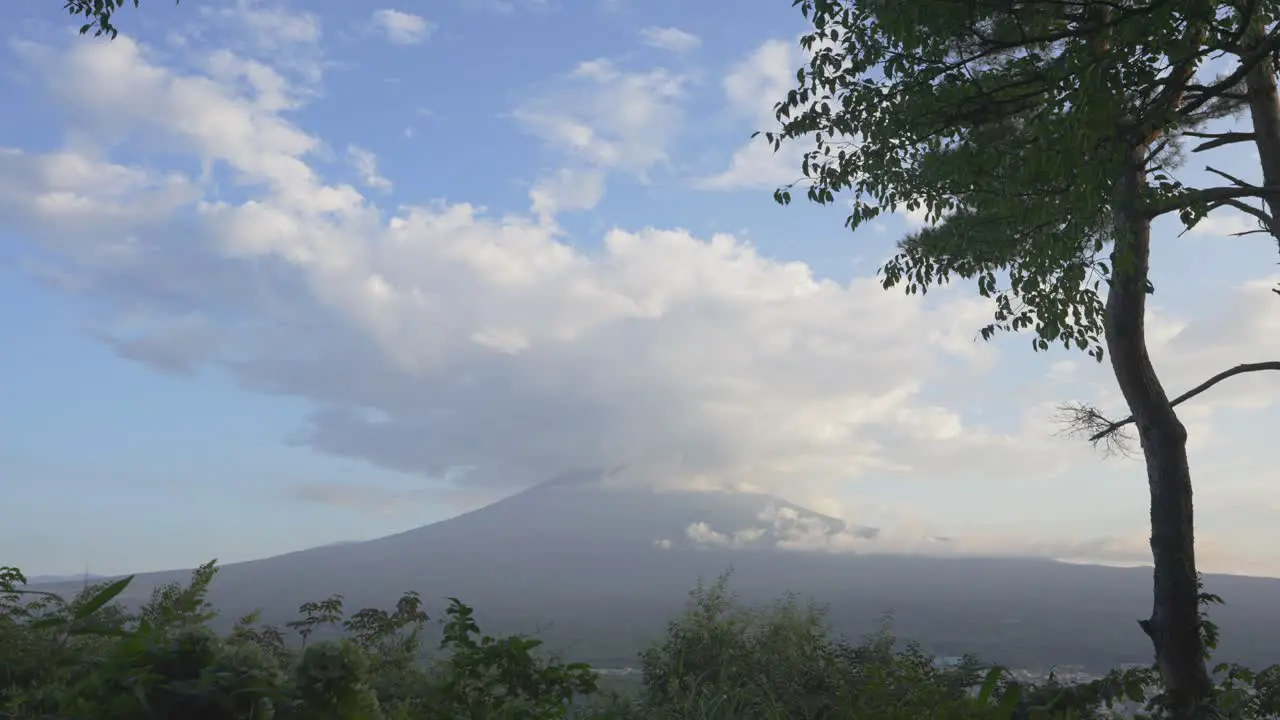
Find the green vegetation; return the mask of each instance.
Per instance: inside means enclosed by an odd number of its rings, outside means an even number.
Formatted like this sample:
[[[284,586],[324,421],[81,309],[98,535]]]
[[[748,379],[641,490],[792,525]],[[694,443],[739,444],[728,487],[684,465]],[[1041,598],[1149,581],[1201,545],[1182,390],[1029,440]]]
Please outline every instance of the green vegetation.
[[[81,35],[91,32],[95,37],[104,36],[114,39],[118,34],[118,29],[113,22],[117,11],[126,5],[130,0],[64,0],[64,9],[74,17],[80,16],[88,21],[78,29]],[[131,0],[132,4],[136,9],[140,4],[140,0]]]
[[[1000,0],[884,2],[869,0],[793,0],[813,26],[801,42],[812,58],[797,74],[795,87],[776,105],[780,131],[765,134],[774,145],[801,143],[808,199],[825,205],[847,192],[851,210],[846,225],[854,230],[887,210],[923,210],[931,226],[911,236],[881,269],[884,286],[918,294],[957,278],[975,281],[979,294],[992,300],[993,320],[980,332],[985,339],[1000,331],[1030,331],[1037,351],[1057,345],[1086,352],[1100,362],[1107,355],[1128,412],[1114,421],[1092,407],[1069,407],[1069,422],[1096,442],[1115,440],[1128,425],[1136,430],[1148,471],[1154,573],[1153,614],[1139,624],[1151,640],[1176,717],[1197,717],[1213,688],[1200,635],[1191,474],[1187,456],[1187,431],[1174,408],[1218,382],[1245,372],[1280,369],[1276,361],[1238,366],[1171,400],[1150,358],[1145,333],[1146,297],[1156,291],[1150,265],[1153,220],[1175,214],[1189,230],[1214,209],[1228,207],[1256,218],[1259,232],[1280,240],[1280,100],[1274,58],[1280,46],[1280,4],[1272,0]],[[1175,176],[1188,155],[1242,142],[1256,146],[1262,186],[1207,166],[1218,186],[1194,187]],[[1220,122],[1248,113],[1250,130],[1223,132]],[[791,202],[790,185],[774,194],[780,204]],[[1205,69],[1212,58],[1226,65],[1220,75]]]
[[[0,717],[12,720],[88,719],[117,720],[328,720],[461,719],[692,720],[900,719],[1009,720],[1123,717],[1120,702],[1159,704],[1158,675],[1153,669],[1125,670],[1084,685],[1019,683],[999,668],[984,667],[971,656],[944,668],[917,646],[896,641],[888,627],[858,643],[830,637],[822,608],[788,597],[764,608],[743,607],[728,590],[728,576],[693,589],[687,609],[639,659],[641,682],[631,693],[601,691],[598,675],[584,664],[563,663],[543,652],[537,640],[520,636],[493,638],[481,633],[468,606],[452,598],[444,610],[442,640],[434,653],[423,647],[421,633],[429,619],[417,594],[407,592],[392,610],[364,609],[346,616],[339,596],[301,606],[299,619],[281,628],[260,625],[251,614],[220,638],[205,626],[216,615],[204,598],[217,570],[213,562],[195,570],[189,584],[161,586],[139,609],[126,609],[115,601],[132,578],[90,585],[70,600],[29,588],[18,570],[0,567]],[[1280,711],[1280,666],[1260,673],[1223,665],[1213,697],[1224,718],[1275,718]],[[1202,627],[1208,646],[1215,644],[1214,626],[1206,621]],[[326,627],[332,638],[318,639]]]

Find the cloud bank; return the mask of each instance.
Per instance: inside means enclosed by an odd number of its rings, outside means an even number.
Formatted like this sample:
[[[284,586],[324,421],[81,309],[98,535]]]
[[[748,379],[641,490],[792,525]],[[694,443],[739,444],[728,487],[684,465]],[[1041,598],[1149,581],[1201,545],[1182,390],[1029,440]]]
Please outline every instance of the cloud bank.
[[[997,349],[973,341],[991,309],[962,287],[913,298],[886,291],[871,276],[844,283],[818,277],[805,263],[765,256],[739,237],[656,227],[613,228],[588,242],[565,235],[555,217],[599,203],[609,172],[644,176],[667,161],[685,113],[686,78],[669,70],[625,71],[609,60],[587,61],[514,109],[514,121],[565,158],[566,165],[531,185],[529,211],[500,213],[470,203],[423,199],[387,207],[322,172],[326,142],[297,123],[293,113],[309,102],[322,63],[288,64],[275,44],[209,50],[193,70],[166,66],[151,50],[124,36],[111,43],[77,42],[67,49],[20,44],[22,68],[58,101],[77,142],[55,152],[0,148],[0,209],[7,225],[31,241],[30,269],[51,286],[93,299],[92,333],[123,356],[174,375],[218,366],[254,392],[302,397],[314,408],[292,441],[316,450],[500,495],[572,468],[625,465],[645,470],[656,485],[754,488],[818,504],[852,479],[901,475],[946,479],[961,467],[996,481],[1058,474],[1089,451],[1054,440],[1043,405],[1030,408],[1021,428],[987,426],[938,398],[942,387],[964,401],[982,394],[973,384],[997,367]],[[1170,386],[1237,351],[1230,343],[1277,351],[1275,319],[1248,314],[1222,324],[1172,328],[1161,346],[1179,350]],[[758,101],[788,82],[793,49],[771,41],[733,68],[722,85],[730,104],[745,116],[765,118]],[[749,144],[705,188],[775,185],[788,161]],[[350,144],[347,157],[364,186],[382,194],[396,188],[367,149]],[[315,24],[280,17],[293,46],[315,49],[320,39]],[[420,40],[405,17],[383,15],[383,27],[394,42]],[[323,487],[298,495],[353,504],[341,488]],[[736,542],[714,527],[690,530],[710,542]],[[1117,552],[1056,544],[1044,551]],[[263,29],[273,18],[247,14],[246,25]],[[797,548],[814,541],[793,528]]]
[[[230,369],[247,388],[308,398],[318,407],[296,441],[425,477],[469,467],[469,482],[513,487],[572,468],[678,457],[689,473],[775,486],[805,478],[844,477],[903,464],[891,445],[959,436],[963,425],[957,416],[920,399],[926,385],[958,364],[988,363],[991,352],[970,340],[984,309],[973,300],[944,294],[925,303],[883,292],[870,277],[845,284],[819,279],[802,263],[771,260],[729,234],[700,238],[678,229],[612,229],[592,251],[569,245],[555,225],[537,218],[574,203],[569,192],[534,194],[535,216],[495,215],[471,204],[431,201],[387,212],[351,186],[327,182],[312,163],[323,142],[283,116],[299,104],[286,77],[255,61],[223,54],[224,78],[174,72],[149,60],[145,49],[124,37],[110,44],[81,43],[65,55],[46,54],[45,79],[63,78],[60,95],[72,120],[143,130],[149,142],[217,167],[248,192],[231,200],[201,175],[141,162],[129,164],[72,152],[41,154],[10,148],[0,154],[0,202],[44,251],[45,273],[93,293],[103,311],[95,332],[125,355],[171,372],[213,364]],[[631,137],[643,150],[588,143],[599,158],[625,168],[661,156],[661,142]],[[387,187],[370,155],[353,146],[350,157],[373,187]],[[590,82],[616,77],[607,65],[577,71]],[[605,114],[584,119],[623,131],[628,123]],[[568,179],[560,187],[593,194]]]

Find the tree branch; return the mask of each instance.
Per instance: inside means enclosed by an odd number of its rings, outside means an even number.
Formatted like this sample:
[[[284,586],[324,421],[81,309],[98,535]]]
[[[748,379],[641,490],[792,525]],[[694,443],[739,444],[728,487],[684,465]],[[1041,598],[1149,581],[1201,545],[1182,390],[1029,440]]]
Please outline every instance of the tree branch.
[[[1150,203],[1145,209],[1147,217],[1152,219],[1167,213],[1201,204],[1211,206],[1220,205],[1230,200],[1239,200],[1245,198],[1257,198],[1264,199],[1280,196],[1280,186],[1256,186],[1247,184],[1241,186],[1194,189],[1168,196],[1157,202]],[[1208,168],[1212,172],[1223,174],[1218,171]]]
[[[1175,407],[1203,393],[1222,381],[1241,374],[1263,371],[1280,371],[1280,361],[1267,361],[1263,362],[1241,364],[1217,374],[1171,401],[1171,406]],[[1110,422],[1093,433],[1089,438],[1090,442],[1095,443],[1104,440],[1113,435],[1126,426],[1137,422],[1132,415],[1121,420]],[[1080,408],[1072,408],[1071,412],[1079,414]],[[1102,417],[1094,411],[1096,418]],[[1102,424],[1095,422],[1095,426]],[[1280,290],[1276,291],[1279,295]]]
[[[1237,233],[1234,235],[1241,236],[1258,232],[1265,232],[1280,237],[1280,227],[1277,227],[1270,215],[1259,209],[1238,200],[1232,199],[1221,201],[1216,207],[1231,207],[1239,211],[1247,214],[1257,219],[1264,229],[1257,231],[1249,231],[1245,233]]]
[[[1230,182],[1236,187],[1256,189],[1261,189],[1236,177],[1214,168],[1208,165],[1205,170],[1224,178]]]
[[[1280,49],[1280,35],[1273,35],[1247,53],[1239,55],[1240,63],[1232,73],[1208,86],[1188,86],[1187,89],[1198,93],[1195,98],[1184,103],[1179,109],[1179,113],[1184,117],[1194,112],[1211,100],[1230,90],[1243,81],[1253,68]]]
[[[1191,149],[1192,154],[1210,150],[1227,145],[1242,142],[1251,142],[1255,140],[1255,133],[1246,132],[1205,133],[1184,131],[1182,135],[1209,140]]]

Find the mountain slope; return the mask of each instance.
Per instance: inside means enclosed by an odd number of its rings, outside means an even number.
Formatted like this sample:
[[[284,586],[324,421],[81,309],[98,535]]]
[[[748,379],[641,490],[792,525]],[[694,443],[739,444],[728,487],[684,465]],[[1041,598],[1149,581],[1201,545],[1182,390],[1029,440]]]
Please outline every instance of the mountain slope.
[[[535,631],[568,656],[596,662],[623,663],[658,633],[700,577],[710,579],[733,566],[733,588],[750,601],[764,601],[792,590],[830,604],[835,630],[854,635],[873,630],[886,612],[893,611],[896,631],[945,656],[975,651],[988,659],[1027,667],[1069,662],[1097,667],[1148,660],[1151,649],[1134,621],[1150,610],[1150,570],[1095,567],[1027,559],[944,558],[784,551],[775,546],[800,525],[808,534],[846,532],[873,538],[874,528],[845,528],[841,522],[769,496],[740,493],[668,493],[602,487],[592,473],[566,476],[456,518],[370,541],[328,546],[222,567],[210,598],[228,619],[261,607],[268,622],[291,619],[298,604],[342,592],[349,608],[390,605],[404,590],[419,590],[434,608],[453,595],[476,607],[483,626],[491,632]],[[1280,636],[1272,608],[1280,606],[1280,580],[1211,576],[1208,589],[1226,596],[1229,605],[1214,613],[1223,628],[1223,658],[1269,663]],[[186,571],[138,575],[128,597],[138,600],[161,582],[186,579]],[[764,524],[762,514],[781,521]]]

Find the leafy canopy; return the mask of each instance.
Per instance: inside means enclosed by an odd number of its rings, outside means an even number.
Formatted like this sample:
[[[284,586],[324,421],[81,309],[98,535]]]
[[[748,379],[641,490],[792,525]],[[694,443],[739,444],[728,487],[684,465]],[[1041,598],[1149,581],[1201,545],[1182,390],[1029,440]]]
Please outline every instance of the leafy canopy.
[[[1112,270],[1103,251],[1113,239],[1113,194],[1128,148],[1155,139],[1146,160],[1154,181],[1145,188],[1143,212],[1154,216],[1177,208],[1188,225],[1202,217],[1213,198],[1172,180],[1167,173],[1179,163],[1179,133],[1236,110],[1240,102],[1227,92],[1241,83],[1244,71],[1198,86],[1189,79],[1204,57],[1237,46],[1245,24],[1235,11],[1208,0],[1093,3],[1068,1],[929,0],[907,3],[848,0],[794,0],[815,27],[801,42],[812,58],[797,74],[797,85],[776,108],[782,131],[765,133],[774,146],[805,138],[811,145],[802,164],[810,200],[825,204],[846,190],[852,197],[847,226],[854,229],[887,211],[923,211],[930,226],[905,239],[882,271],[885,288],[901,285],[912,294],[957,277],[976,280],[980,294],[995,300],[994,321],[981,331],[985,339],[998,330],[1032,330],[1037,350],[1059,343],[1102,358],[1102,288]],[[792,185],[775,192],[778,203],[790,203]]]
[[[106,36],[113,39],[118,35],[118,30],[113,21],[116,12],[130,0],[65,0],[64,9],[73,16],[82,16],[88,21],[79,28],[80,35],[88,34],[92,29],[94,37]],[[140,4],[140,0],[132,0],[132,4],[136,9]],[[181,0],[175,0],[176,4]]]

